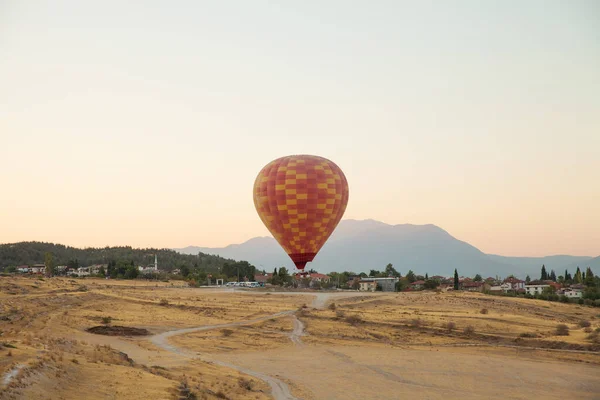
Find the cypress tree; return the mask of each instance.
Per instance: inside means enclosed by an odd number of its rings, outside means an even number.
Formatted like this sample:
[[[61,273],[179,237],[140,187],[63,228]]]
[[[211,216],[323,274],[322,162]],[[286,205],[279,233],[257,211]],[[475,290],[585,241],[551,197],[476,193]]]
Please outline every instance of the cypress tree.
[[[548,279],[548,275],[545,268],[545,265],[542,265],[541,272],[541,278],[539,278],[543,281]]]
[[[455,269],[454,274],[454,290],[458,290],[459,288],[459,277],[457,271],[457,269]]]
[[[551,280],[555,282],[556,282],[556,275],[554,271],[555,270],[551,270],[550,277],[549,276],[550,280]]]

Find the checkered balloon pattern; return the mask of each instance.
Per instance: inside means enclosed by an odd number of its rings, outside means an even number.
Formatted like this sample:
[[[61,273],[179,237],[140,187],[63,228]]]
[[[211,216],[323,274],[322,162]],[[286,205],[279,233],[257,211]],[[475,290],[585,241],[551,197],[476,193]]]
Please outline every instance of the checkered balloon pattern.
[[[292,259],[298,269],[302,270],[313,259],[332,233],[343,216],[349,197],[349,190],[347,180],[341,169],[336,164],[322,157],[307,155],[293,155],[274,160],[264,167],[257,176],[254,186],[254,203],[260,218],[275,238]]]

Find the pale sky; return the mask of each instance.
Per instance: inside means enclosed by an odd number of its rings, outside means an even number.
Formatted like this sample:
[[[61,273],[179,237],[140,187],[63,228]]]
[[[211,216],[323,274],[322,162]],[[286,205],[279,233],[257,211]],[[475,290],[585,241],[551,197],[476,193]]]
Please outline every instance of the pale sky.
[[[343,169],[350,184],[350,201],[344,218],[380,220],[389,223],[435,224],[488,253],[525,256],[559,254],[600,255],[600,2],[596,1],[275,1],[0,1],[0,242],[39,240],[78,246],[132,245],[146,247],[221,246],[268,234],[254,208],[251,194],[255,176],[266,163],[281,156],[302,153],[328,157]]]

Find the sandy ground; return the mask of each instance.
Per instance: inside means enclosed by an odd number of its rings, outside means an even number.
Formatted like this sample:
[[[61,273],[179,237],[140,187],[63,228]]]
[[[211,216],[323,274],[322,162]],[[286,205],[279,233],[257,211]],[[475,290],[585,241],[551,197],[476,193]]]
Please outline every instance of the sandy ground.
[[[368,294],[353,292],[276,292],[245,290],[184,288],[182,283],[50,279],[0,278],[0,399],[79,399],[83,392],[90,399],[182,398],[189,390],[198,398],[263,399],[387,399],[490,398],[519,399],[538,394],[546,398],[600,399],[600,344],[594,332],[600,332],[600,310],[589,307],[461,293]],[[148,329],[148,337],[119,337],[90,334],[84,329],[104,324]],[[569,336],[558,336],[556,324],[568,325]]]

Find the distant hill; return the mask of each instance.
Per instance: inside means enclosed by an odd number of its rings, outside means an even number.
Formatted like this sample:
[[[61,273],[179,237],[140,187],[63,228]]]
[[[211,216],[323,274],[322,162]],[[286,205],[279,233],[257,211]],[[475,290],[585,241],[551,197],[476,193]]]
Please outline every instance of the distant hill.
[[[541,264],[545,264],[549,272],[552,268],[559,275],[572,264],[589,262],[592,257],[556,256],[535,258],[507,257],[485,254],[473,246],[457,239],[444,230],[434,225],[413,225],[409,224],[391,225],[372,220],[343,220],[312,263],[307,266],[322,272],[340,271],[347,270],[358,272],[373,269],[383,270],[389,262],[402,273],[406,273],[409,269],[422,274],[451,276],[456,267],[461,275],[470,276],[480,273],[485,277],[498,275],[503,276],[514,274],[523,278],[528,274],[533,278],[539,276]],[[199,252],[218,255],[228,258],[247,260],[260,269],[271,270],[275,267],[283,266],[294,269],[292,262],[279,245],[272,237],[257,237],[240,244],[231,245],[221,248],[191,247],[176,250],[183,253],[192,254]]]
[[[197,265],[204,268],[208,271],[215,271],[226,262],[234,262],[219,256],[194,253],[194,255],[183,254],[170,249],[138,249],[127,247],[86,248],[82,249],[52,243],[36,242],[22,242],[18,243],[0,245],[0,269],[10,266],[44,264],[46,251],[52,253],[55,265],[66,265],[71,261],[77,259],[79,266],[87,266],[95,264],[105,264],[111,261],[125,260],[133,261],[135,265],[149,265],[154,263],[154,255],[157,254],[159,269],[168,271],[184,265],[191,267]]]

